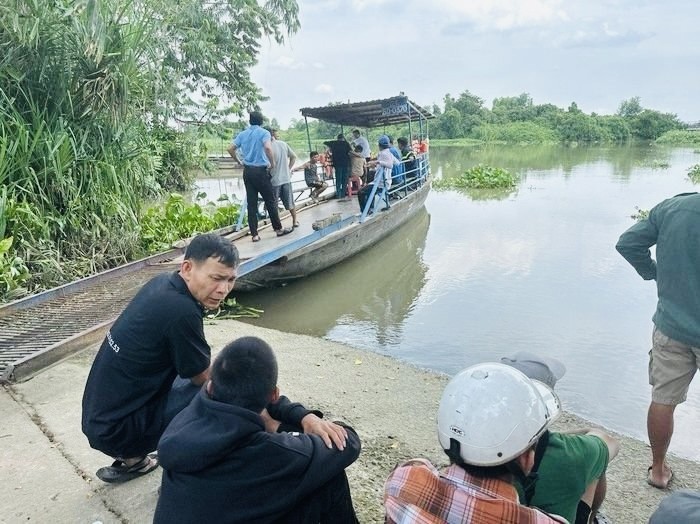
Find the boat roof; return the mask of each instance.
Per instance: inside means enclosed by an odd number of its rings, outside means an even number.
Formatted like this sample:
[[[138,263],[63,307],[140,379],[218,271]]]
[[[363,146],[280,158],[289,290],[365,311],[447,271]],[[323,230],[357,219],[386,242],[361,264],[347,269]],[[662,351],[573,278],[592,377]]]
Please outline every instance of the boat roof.
[[[393,97],[364,102],[332,104],[327,106],[314,108],[304,108],[300,109],[302,116],[342,125],[368,128],[391,124],[400,124],[413,120],[434,118],[433,113],[413,102],[405,94]]]

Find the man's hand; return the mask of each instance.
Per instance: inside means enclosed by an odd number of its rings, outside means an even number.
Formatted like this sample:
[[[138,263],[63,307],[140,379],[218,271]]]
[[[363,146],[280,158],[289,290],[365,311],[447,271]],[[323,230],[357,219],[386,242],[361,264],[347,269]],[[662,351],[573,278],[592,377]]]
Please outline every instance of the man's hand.
[[[301,424],[305,434],[314,434],[320,436],[328,448],[332,448],[333,443],[340,451],[344,450],[347,439],[347,431],[343,426],[324,420],[313,414],[308,414],[302,419]]]
[[[266,408],[260,413],[260,415],[264,422],[265,426],[265,430],[270,433],[276,433],[281,423],[277,420],[272,418]]]

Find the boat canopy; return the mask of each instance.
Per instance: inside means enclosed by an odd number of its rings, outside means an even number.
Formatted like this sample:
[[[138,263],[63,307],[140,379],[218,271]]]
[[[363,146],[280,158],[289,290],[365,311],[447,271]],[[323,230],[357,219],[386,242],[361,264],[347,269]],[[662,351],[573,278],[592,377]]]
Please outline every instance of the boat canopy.
[[[410,100],[407,96],[400,95],[394,97],[364,102],[334,104],[322,107],[300,109],[302,116],[316,119],[345,126],[369,128],[386,125],[407,123],[411,121],[433,119],[434,115],[429,111]]]

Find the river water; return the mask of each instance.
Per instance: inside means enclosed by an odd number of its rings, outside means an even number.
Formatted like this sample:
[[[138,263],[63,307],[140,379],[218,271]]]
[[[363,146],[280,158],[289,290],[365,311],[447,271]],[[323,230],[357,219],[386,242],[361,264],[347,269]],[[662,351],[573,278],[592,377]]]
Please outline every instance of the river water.
[[[468,365],[525,350],[561,359],[568,371],[556,387],[566,409],[624,434],[646,440],[645,420],[651,390],[647,382],[647,361],[656,299],[654,282],[644,282],[613,248],[619,236],[631,224],[636,205],[645,210],[676,193],[698,190],[687,178],[686,169],[700,161],[700,152],[685,148],[632,147],[582,148],[504,146],[483,148],[431,148],[433,176],[452,176],[479,162],[508,169],[522,177],[517,189],[506,194],[465,193],[432,191],[422,212],[379,245],[330,270],[282,288],[239,296],[240,302],[265,309],[263,317],[249,322],[277,329],[323,337],[390,356],[432,370],[452,375]],[[700,385],[692,384],[688,401],[676,410],[676,430],[670,451],[700,460],[695,436],[700,426]]]

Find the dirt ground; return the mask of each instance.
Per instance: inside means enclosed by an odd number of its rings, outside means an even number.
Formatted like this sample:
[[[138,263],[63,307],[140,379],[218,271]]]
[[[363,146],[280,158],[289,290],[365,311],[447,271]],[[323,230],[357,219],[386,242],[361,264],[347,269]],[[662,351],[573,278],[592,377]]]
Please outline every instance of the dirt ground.
[[[207,327],[207,335],[213,346],[219,348],[237,336],[255,335],[269,342],[278,355],[280,370],[280,389],[292,399],[322,410],[326,416],[344,420],[354,427],[362,439],[363,449],[359,459],[348,471],[356,507],[362,523],[383,523],[381,502],[384,479],[398,461],[417,456],[427,457],[437,464],[446,464],[446,458],[438,444],[436,430],[437,406],[448,377],[421,370],[390,358],[321,339],[279,332],[232,321],[219,321]],[[602,510],[616,523],[645,523],[666,492],[648,486],[645,481],[647,468],[650,463],[650,451],[647,444],[631,438],[615,435],[622,443],[620,454],[610,465],[608,473],[608,495]],[[686,488],[700,490],[700,464],[672,456],[669,462],[674,471],[673,489]],[[555,424],[555,429],[564,430],[592,426],[584,420],[566,413]]]
[[[345,420],[357,430],[364,446],[360,457],[347,471],[361,523],[383,523],[382,497],[384,480],[397,463],[412,457],[425,457],[440,465],[447,461],[437,442],[436,427],[437,406],[448,377],[421,370],[393,359],[322,339],[261,328],[230,320],[219,320],[205,324],[206,335],[215,353],[228,342],[240,336],[253,335],[264,339],[274,348],[279,361],[281,391],[292,399],[323,411],[328,418]],[[85,382],[97,347],[92,347],[44,371],[29,381],[0,389],[0,420],[4,421],[0,435],[0,522],[70,522],[116,524],[151,522],[161,475],[152,474],[122,485],[103,484],[93,473],[106,462],[104,455],[90,448],[80,429],[81,399]],[[645,523],[665,493],[646,485],[645,478],[651,455],[647,445],[634,439],[619,436],[623,448],[608,470],[608,496],[603,509],[615,523]],[[700,464],[671,456],[669,461],[674,471],[673,489],[683,488],[700,489]],[[574,416],[565,413],[555,425],[560,429],[582,428],[589,424]]]

